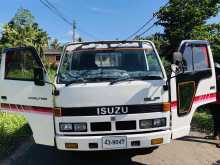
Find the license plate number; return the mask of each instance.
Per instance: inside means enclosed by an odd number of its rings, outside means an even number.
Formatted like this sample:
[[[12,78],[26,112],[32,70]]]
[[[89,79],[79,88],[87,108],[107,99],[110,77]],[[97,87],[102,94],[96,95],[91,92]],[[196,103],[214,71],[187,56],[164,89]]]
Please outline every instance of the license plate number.
[[[106,149],[122,149],[127,148],[127,138],[123,136],[111,136],[109,137],[104,137],[102,138],[103,148]]]

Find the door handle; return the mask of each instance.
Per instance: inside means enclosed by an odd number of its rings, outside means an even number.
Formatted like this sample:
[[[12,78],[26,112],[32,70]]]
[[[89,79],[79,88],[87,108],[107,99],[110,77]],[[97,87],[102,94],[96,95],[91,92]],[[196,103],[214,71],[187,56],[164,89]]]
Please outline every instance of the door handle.
[[[7,100],[7,96],[1,96],[2,101],[3,100]]]
[[[215,86],[211,86],[210,89],[210,90],[214,90],[215,88]]]

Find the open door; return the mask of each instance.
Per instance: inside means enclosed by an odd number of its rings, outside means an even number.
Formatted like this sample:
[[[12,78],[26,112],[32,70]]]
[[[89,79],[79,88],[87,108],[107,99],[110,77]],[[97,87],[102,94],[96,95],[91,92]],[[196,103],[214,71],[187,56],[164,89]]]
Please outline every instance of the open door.
[[[42,63],[34,48],[29,47],[27,48],[16,48],[6,49],[2,55],[0,81],[0,95],[1,111],[20,113],[25,116],[28,121],[33,132],[33,136],[36,143],[41,144],[53,146],[54,144],[54,130],[53,111],[53,107],[52,86],[48,84],[44,84],[43,81],[37,84],[35,80],[37,76],[40,78],[35,72],[41,70],[41,79],[47,81],[48,81],[48,78]]]
[[[171,95],[171,116],[172,124],[171,122],[172,134],[172,138],[174,139],[188,135],[190,130],[190,124],[194,113],[199,106],[207,104],[216,101],[216,83],[215,72],[212,54],[209,43],[206,41],[183,41],[180,46],[179,50],[182,54],[183,73],[173,73],[172,77],[170,81]]]

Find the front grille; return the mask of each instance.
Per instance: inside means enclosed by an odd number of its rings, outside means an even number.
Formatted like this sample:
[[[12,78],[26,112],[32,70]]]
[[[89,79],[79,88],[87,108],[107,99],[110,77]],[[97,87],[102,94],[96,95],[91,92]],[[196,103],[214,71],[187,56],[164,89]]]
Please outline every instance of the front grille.
[[[116,124],[116,130],[135,130],[136,128],[136,121],[117,121]]]
[[[111,122],[97,122],[95,123],[91,123],[90,127],[91,125],[91,131],[97,131],[95,132],[102,131],[111,131]]]

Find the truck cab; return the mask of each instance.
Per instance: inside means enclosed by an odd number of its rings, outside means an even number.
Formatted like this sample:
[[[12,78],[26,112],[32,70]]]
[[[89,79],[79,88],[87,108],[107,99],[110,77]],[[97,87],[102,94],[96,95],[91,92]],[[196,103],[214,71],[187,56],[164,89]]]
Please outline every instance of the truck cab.
[[[84,151],[107,150],[129,149],[138,148],[149,148],[169,143],[173,139],[187,135],[190,130],[190,123],[194,112],[199,106],[216,101],[216,83],[215,72],[212,54],[208,41],[190,41],[181,42],[179,50],[180,57],[174,60],[172,76],[168,77],[154,44],[150,41],[107,41],[76,43],[67,44],[64,49],[54,82],[49,82],[47,73],[35,49],[28,47],[6,49],[2,55],[0,81],[1,111],[22,113],[27,119],[32,129],[35,142],[39,144],[54,146],[61,150],[75,150]]]

